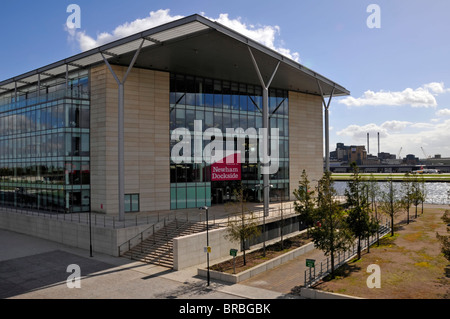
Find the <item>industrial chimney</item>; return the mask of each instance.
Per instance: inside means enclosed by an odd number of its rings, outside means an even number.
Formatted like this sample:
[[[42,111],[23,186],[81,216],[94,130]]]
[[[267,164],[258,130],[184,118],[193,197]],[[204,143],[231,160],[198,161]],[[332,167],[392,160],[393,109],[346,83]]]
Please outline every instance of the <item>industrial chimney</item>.
[[[370,151],[369,150],[369,133],[367,133],[367,153],[368,155]]]
[[[378,131],[377,135],[378,143],[378,155],[376,156],[381,156],[379,155],[380,153],[380,134]]]

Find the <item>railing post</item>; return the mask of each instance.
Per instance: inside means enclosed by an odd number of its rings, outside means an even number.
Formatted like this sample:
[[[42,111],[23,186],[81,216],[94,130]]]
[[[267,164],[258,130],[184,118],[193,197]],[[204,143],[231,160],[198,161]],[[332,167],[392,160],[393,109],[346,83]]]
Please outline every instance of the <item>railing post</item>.
[[[307,272],[305,269],[304,274],[304,286],[307,287],[307,282],[306,275],[307,277],[306,272]]]

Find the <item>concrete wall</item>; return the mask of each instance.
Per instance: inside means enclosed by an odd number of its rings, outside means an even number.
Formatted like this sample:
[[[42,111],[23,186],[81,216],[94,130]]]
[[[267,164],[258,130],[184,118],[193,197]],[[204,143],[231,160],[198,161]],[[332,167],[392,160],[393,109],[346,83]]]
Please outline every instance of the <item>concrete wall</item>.
[[[206,263],[207,257],[204,251],[207,241],[206,232],[200,233],[173,239],[174,270],[179,270],[201,264]],[[226,238],[227,228],[215,229],[209,232],[209,244],[212,249],[210,255],[210,262],[229,256],[230,249],[235,249],[242,250],[240,242],[232,242]],[[266,242],[280,237],[280,221],[266,222]],[[283,234],[286,235],[299,231],[297,216],[284,220]],[[247,244],[247,248],[262,243],[264,239],[262,232],[261,235],[253,239]]]
[[[290,163],[289,167],[290,191],[290,199],[294,201],[293,191],[298,188],[298,183],[301,177],[302,171],[305,168],[309,181],[318,180],[322,177],[323,171],[323,155],[324,149],[323,132],[323,110],[321,97],[313,95],[294,92],[289,91],[289,141]]]
[[[207,239],[207,235],[206,231],[201,233],[195,234],[173,239],[174,270],[180,270],[196,265],[206,263],[207,257],[206,253],[204,251],[204,247],[206,247]],[[212,249],[210,255],[210,262],[224,257],[225,256],[229,255],[230,249],[239,249],[239,243],[232,242],[225,238],[226,232],[225,228],[209,231],[209,244]]]
[[[90,249],[90,242],[89,225],[66,221],[59,219],[46,217],[7,212],[0,212],[0,228],[64,244],[70,246],[88,250]],[[118,256],[118,246],[127,241],[150,226],[144,225],[117,229],[98,227],[92,226],[92,249],[96,252],[114,256]]]
[[[170,210],[170,174],[169,125],[169,96],[170,80],[169,73],[135,68],[130,73],[125,84],[125,117],[124,121],[125,157],[125,194],[140,194],[140,211]],[[92,211],[113,214],[118,214],[118,151],[117,147],[118,131],[118,86],[111,73],[105,64],[91,69],[91,127],[90,131],[91,147],[91,205]],[[112,66],[119,79],[123,78],[126,68],[118,66]]]
[[[310,251],[314,249],[314,243],[310,243],[305,245],[268,261],[236,274],[231,274],[215,271],[210,271],[210,278],[216,279],[234,284],[251,278],[261,273],[279,266]],[[199,276],[206,277],[207,275],[207,269],[199,268],[197,272]]]
[[[300,291],[300,295],[305,298],[310,299],[364,299],[362,298],[340,294],[328,292],[323,291],[315,289],[307,288],[301,288]]]

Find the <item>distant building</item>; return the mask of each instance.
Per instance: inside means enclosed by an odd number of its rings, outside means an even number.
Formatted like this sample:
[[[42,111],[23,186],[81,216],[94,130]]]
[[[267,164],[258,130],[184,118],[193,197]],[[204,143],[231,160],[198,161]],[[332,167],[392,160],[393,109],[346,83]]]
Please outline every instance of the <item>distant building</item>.
[[[356,145],[347,146],[342,143],[337,143],[335,151],[330,152],[330,159],[332,160],[350,163],[354,162],[358,165],[362,165],[367,159],[367,152],[364,146],[354,146]]]
[[[419,163],[419,158],[412,154],[408,154],[404,159],[403,157],[403,163],[409,165],[418,165]]]
[[[381,160],[394,160],[396,159],[396,155],[394,154],[392,154],[384,152],[380,152],[379,154],[378,152],[378,158]]]

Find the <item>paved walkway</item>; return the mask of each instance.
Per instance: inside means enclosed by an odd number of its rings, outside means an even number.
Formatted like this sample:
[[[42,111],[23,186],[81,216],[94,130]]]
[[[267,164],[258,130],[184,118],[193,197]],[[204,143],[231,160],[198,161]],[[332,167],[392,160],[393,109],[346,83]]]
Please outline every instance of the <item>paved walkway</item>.
[[[91,258],[88,251],[70,247],[57,243],[5,230],[0,230],[0,293],[0,298],[29,299],[146,299],[163,299],[172,298],[195,299],[291,299],[293,296],[271,290],[249,285],[232,285],[214,281],[208,287],[204,278],[198,278],[196,266],[182,271],[175,271],[162,267],[96,253]],[[67,278],[74,274],[66,268],[72,264],[79,265],[81,274],[80,288],[68,288],[67,283]]]
[[[291,293],[293,288],[304,285],[304,276],[305,270],[309,269],[306,265],[306,259],[314,259],[319,263],[326,258],[322,251],[314,249],[305,254],[277,267],[260,274],[242,282],[239,284],[261,288],[285,294]]]

